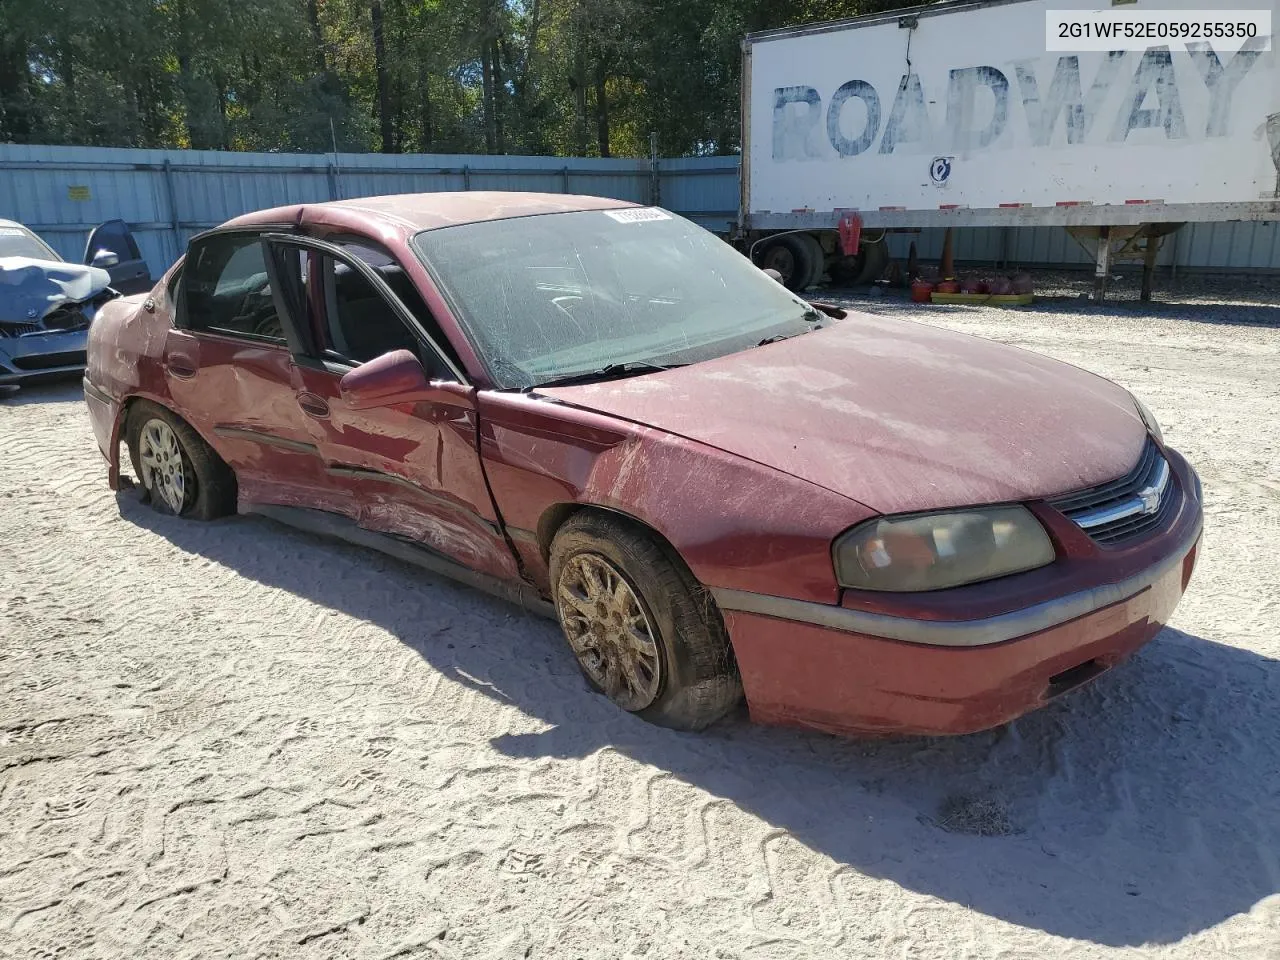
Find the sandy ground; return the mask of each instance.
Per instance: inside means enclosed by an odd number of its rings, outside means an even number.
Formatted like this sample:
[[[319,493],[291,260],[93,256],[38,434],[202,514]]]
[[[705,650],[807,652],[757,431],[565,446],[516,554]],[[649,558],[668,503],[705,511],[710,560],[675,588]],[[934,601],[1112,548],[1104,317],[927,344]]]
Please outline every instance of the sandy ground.
[[[1141,393],[1203,476],[1209,517],[1202,566],[1171,627],[1133,661],[1081,692],[999,731],[958,739],[866,743],[752,727],[739,716],[699,736],[654,729],[587,692],[554,625],[382,558],[245,517],[203,525],[156,516],[129,494],[111,495],[75,385],[32,389],[0,403],[0,957],[969,958],[1280,958],[1280,327],[1275,300],[1228,308],[1203,297],[1186,305],[1094,310],[1067,301],[1031,311],[931,308],[928,321],[1022,345],[1094,369]],[[896,300],[859,298],[859,306],[894,314],[914,310]]]

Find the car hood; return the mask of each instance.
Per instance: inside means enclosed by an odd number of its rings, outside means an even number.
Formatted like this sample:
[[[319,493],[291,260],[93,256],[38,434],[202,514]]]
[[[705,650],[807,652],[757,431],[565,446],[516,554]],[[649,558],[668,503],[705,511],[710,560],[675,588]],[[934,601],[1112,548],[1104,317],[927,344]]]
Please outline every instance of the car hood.
[[[110,276],[107,271],[99,268],[63,262],[21,257],[2,257],[0,261],[0,322],[29,324],[38,321],[64,304],[89,301],[109,286]]]
[[[621,380],[538,390],[542,395],[693,439],[794,475],[886,514],[1048,497],[1115,479],[1134,467],[1147,434],[1130,394],[1115,384],[1073,366],[1020,349],[918,323],[854,313],[822,330],[688,367]]]

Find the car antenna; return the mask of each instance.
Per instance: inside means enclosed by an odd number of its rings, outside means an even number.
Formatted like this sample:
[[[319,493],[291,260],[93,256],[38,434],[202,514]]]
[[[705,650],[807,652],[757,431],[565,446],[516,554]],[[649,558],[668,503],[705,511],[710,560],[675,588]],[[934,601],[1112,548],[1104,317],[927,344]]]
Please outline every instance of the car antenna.
[[[333,199],[341,199],[339,194],[340,172],[338,160],[338,149],[336,139],[336,133],[332,115],[329,115],[329,121],[331,136],[331,141],[333,156],[333,189],[334,195]]]

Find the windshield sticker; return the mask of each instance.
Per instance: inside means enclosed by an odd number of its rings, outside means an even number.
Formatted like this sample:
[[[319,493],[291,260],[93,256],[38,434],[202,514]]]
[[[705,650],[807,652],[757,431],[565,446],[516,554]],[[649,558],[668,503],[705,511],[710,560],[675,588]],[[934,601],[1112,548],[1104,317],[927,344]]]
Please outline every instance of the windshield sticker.
[[[603,211],[605,215],[621,223],[632,223],[672,219],[671,215],[660,209],[654,208],[632,208],[634,209],[611,210]]]

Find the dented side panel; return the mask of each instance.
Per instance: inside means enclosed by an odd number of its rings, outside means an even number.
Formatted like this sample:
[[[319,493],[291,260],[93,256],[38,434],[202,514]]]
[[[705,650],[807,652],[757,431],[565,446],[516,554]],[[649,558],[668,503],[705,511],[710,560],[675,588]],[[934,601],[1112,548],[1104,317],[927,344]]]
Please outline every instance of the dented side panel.
[[[564,505],[593,505],[630,515],[653,528],[670,542],[703,584],[834,603],[839,599],[830,556],[830,542],[841,531],[873,514],[866,506],[802,480],[687,439],[543,399],[507,393],[481,393],[481,455],[498,506],[536,583],[546,588],[546,520]]]
[[[408,402],[365,410],[353,409],[341,395],[339,374],[326,370],[299,366],[294,369],[295,385],[328,407],[325,417],[307,418],[318,449],[318,459],[344,503],[341,511],[366,529],[406,537],[472,569],[496,577],[514,579],[520,576],[513,556],[501,533],[476,450],[476,411],[467,404]]]

